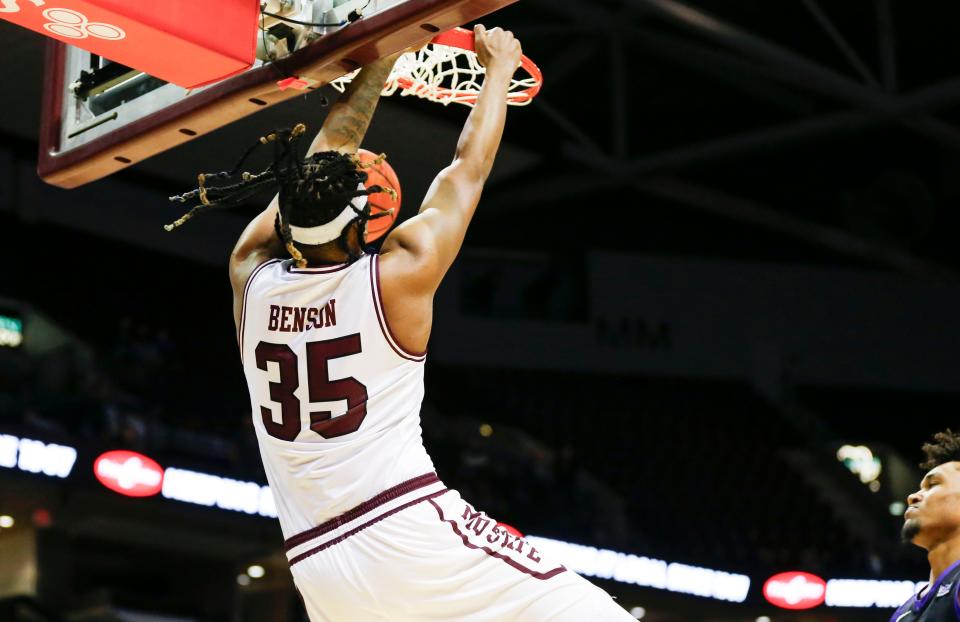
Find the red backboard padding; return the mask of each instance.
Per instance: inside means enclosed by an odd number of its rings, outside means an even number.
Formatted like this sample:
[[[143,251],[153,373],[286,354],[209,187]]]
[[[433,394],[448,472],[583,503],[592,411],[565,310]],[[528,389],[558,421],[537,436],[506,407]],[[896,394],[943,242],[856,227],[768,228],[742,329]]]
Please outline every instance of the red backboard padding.
[[[157,0],[149,2],[118,0],[0,0],[0,17],[58,40],[186,88],[191,88],[226,78],[249,68],[254,60],[258,12],[258,0]]]

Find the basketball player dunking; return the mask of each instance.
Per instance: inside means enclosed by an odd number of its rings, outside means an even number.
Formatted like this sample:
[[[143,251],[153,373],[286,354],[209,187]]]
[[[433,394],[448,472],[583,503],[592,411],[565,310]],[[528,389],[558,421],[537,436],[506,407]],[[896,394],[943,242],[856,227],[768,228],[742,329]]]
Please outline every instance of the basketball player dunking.
[[[418,213],[389,234],[378,255],[364,251],[363,234],[370,215],[366,195],[381,189],[364,187],[366,176],[355,157],[395,57],[365,67],[329,113],[303,161],[292,146],[304,126],[277,132],[262,140],[275,146],[274,166],[231,186],[201,187],[181,198],[200,196],[202,207],[236,204],[261,187],[279,187],[278,198],[245,229],[229,261],[236,323],[261,454],[286,541],[284,549],[311,621],[592,621],[634,620],[605,593],[504,529],[440,482],[422,443],[419,412],[422,399],[425,352],[432,322],[432,301],[439,284],[458,253],[498,149],[504,125],[508,84],[521,59],[521,45],[508,31],[475,29],[477,55],[487,70],[482,90],[461,134],[453,162],[436,177]]]
[[[930,584],[900,607],[891,618],[891,622],[960,622],[960,435],[948,430],[934,435],[933,442],[923,445],[927,460],[920,466],[928,471],[921,482],[919,490],[909,496],[902,533],[903,539],[926,550],[930,567]]]

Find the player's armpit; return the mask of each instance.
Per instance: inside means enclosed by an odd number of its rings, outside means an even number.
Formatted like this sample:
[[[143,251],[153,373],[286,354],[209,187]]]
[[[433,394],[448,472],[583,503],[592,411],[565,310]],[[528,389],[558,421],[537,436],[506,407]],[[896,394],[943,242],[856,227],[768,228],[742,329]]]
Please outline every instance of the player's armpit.
[[[437,286],[445,270],[440,266],[431,219],[435,215],[422,214],[409,220],[396,229],[382,247],[377,264],[380,294],[386,321],[401,347],[408,352],[422,352],[426,350],[432,324],[432,305]]]

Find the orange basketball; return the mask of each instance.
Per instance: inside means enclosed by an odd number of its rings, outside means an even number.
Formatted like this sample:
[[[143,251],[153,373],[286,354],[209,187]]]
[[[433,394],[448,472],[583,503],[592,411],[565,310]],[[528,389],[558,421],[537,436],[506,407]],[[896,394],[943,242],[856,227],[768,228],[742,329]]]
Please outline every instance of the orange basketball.
[[[401,203],[401,189],[397,175],[386,160],[369,168],[364,169],[368,176],[365,187],[378,186],[391,188],[397,193],[397,199],[393,198],[386,192],[372,194],[368,196],[369,203],[371,207],[371,216],[393,209],[392,214],[367,221],[366,242],[370,243],[384,236],[397,219]],[[357,155],[362,163],[371,163],[375,161],[378,155],[364,149],[359,149]]]

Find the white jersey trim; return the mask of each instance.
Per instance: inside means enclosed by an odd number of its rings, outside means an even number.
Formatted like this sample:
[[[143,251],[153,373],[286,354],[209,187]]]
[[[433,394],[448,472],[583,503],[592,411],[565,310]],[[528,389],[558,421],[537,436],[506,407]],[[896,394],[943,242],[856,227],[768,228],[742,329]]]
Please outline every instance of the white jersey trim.
[[[238,344],[240,348],[241,364],[243,361],[243,342],[246,314],[246,303],[249,290],[254,279],[260,271],[267,266],[280,261],[280,259],[270,259],[257,266],[252,272],[248,278],[244,288],[241,304],[241,316],[237,334]]]
[[[387,342],[397,355],[404,359],[416,362],[422,362],[426,360],[427,351],[417,353],[408,351],[399,344],[389,326],[383,305],[380,284],[379,259],[379,255],[373,255],[371,259],[371,267],[370,271],[371,289],[373,296],[378,322],[384,337]]]
[[[355,261],[338,264],[332,264],[328,266],[300,268],[297,268],[291,259],[286,267],[287,271],[292,273],[315,274],[324,274],[336,272],[352,266],[357,261],[361,260],[363,256],[363,255]]]

